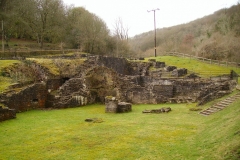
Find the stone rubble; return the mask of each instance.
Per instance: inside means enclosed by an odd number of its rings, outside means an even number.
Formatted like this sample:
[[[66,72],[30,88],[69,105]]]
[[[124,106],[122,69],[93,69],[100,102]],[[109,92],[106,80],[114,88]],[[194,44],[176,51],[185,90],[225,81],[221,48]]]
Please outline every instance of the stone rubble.
[[[235,80],[227,79],[205,79],[192,75],[188,77],[178,77],[187,74],[187,69],[178,69],[174,66],[168,66],[163,62],[158,62],[151,60],[147,62],[129,61],[127,59],[123,58],[96,56],[88,56],[88,59],[83,63],[68,69],[65,65],[61,75],[57,77],[55,76],[45,77],[43,82],[36,83],[17,89],[12,89],[6,92],[0,94],[0,102],[11,109],[15,109],[18,112],[26,111],[31,109],[46,108],[63,108],[81,106],[100,102],[101,103],[106,103],[106,97],[109,96],[115,97],[121,101],[128,103],[113,104],[111,108],[106,109],[106,112],[127,112],[132,110],[130,104],[146,104],[171,103],[188,103],[197,102],[200,106],[214,99],[225,95],[231,93],[237,84]],[[51,75],[46,73],[42,75]],[[115,103],[113,100],[111,103]]]

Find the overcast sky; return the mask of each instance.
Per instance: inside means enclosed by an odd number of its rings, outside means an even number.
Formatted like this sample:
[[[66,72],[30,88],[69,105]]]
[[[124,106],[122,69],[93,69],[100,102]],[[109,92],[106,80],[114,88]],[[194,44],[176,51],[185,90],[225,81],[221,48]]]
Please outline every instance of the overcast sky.
[[[146,11],[158,8],[161,9],[156,11],[156,27],[159,28],[168,27],[180,24],[189,22],[196,19],[209,15],[220,9],[224,8],[228,8],[240,2],[240,0],[63,0],[65,4],[70,5],[72,4],[76,7],[83,7],[90,12],[95,14],[103,20],[107,24],[108,28],[112,31],[114,27],[113,27],[117,19],[121,18],[124,26],[129,29],[129,36],[132,37],[138,34],[149,31],[154,29],[154,12],[148,12]]]

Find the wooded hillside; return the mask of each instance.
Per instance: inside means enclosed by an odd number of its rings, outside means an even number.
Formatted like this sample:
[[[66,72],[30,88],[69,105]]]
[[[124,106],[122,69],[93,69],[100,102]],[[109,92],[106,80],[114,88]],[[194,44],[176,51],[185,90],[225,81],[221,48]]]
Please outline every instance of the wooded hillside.
[[[17,48],[18,44],[13,44],[11,47],[11,40],[15,39],[20,40],[34,41],[36,45],[28,43],[21,47],[39,49],[61,49],[65,48],[78,49],[85,52],[95,54],[112,54],[124,52],[128,54],[129,48],[125,41],[126,40],[119,40],[120,35],[117,33],[111,34],[104,21],[96,15],[88,11],[84,8],[65,5],[62,0],[0,0],[0,15],[1,27],[3,23],[3,33],[1,30],[1,38],[4,37],[5,49]]]
[[[26,50],[33,49],[55,49],[59,50],[66,49],[77,49],[84,52],[95,54],[117,56],[128,56],[145,57],[154,56],[154,32],[150,31],[136,36],[132,38],[128,38],[128,29],[123,27],[123,23],[120,19],[115,22],[115,31],[111,33],[104,21],[96,15],[88,11],[84,8],[65,5],[62,0],[0,0],[0,20],[3,27],[0,37],[4,39],[4,44],[5,52],[22,48]],[[173,51],[218,60],[223,60],[240,62],[240,4],[228,8],[220,10],[211,15],[198,19],[189,23],[166,28],[157,29],[157,55]],[[24,43],[13,42],[13,40],[24,41]],[[2,44],[0,47],[2,49]]]
[[[240,22],[240,4],[239,4],[227,9],[223,9],[218,11],[211,15],[198,19],[186,24],[183,24],[167,28],[157,29],[157,53],[158,55],[162,54],[166,52],[172,51],[190,54],[218,60],[226,60],[231,61],[240,62]],[[154,56],[154,32],[150,31],[136,36],[130,41],[131,47],[134,51],[138,53],[142,56]]]

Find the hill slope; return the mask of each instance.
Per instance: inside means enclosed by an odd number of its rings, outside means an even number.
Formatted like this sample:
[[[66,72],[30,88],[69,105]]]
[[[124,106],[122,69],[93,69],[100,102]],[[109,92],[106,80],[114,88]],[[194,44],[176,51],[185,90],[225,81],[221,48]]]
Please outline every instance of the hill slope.
[[[228,9],[223,9],[218,11],[213,14],[196,20],[189,23],[171,27],[167,28],[157,29],[157,52],[162,54],[167,51],[174,51],[186,53],[194,55],[203,56],[207,58],[213,59],[233,61],[240,62],[240,56],[238,52],[240,49],[240,44],[238,43],[240,40],[240,3]],[[148,56],[153,55],[154,51],[154,32],[150,31],[136,36],[130,40],[131,49],[140,54],[140,56]]]

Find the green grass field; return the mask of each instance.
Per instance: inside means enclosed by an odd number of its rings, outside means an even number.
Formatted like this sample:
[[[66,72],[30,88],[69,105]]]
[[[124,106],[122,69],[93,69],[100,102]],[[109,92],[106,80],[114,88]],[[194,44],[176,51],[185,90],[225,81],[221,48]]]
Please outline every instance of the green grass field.
[[[236,160],[240,158],[240,107],[240,100],[224,110],[208,117],[204,117],[193,111],[188,110],[196,105],[194,104],[171,104],[149,105],[133,105],[133,112],[122,114],[108,114],[104,112],[104,105],[92,105],[81,107],[68,109],[44,111],[42,110],[35,110],[18,114],[17,119],[5,121],[0,123],[0,145],[1,151],[0,160],[23,160],[34,159],[38,160],[46,159],[50,160],[75,159],[120,160],[125,159],[133,160],[137,159],[141,160],[168,159],[166,160],[179,159],[219,160],[223,159]],[[207,64],[187,58],[183,58],[168,56],[157,57],[157,60],[166,62],[167,65],[174,65],[180,68],[187,68],[194,71],[204,71],[209,70],[213,72],[227,72],[233,69],[240,74],[240,68],[225,67]],[[170,107],[174,110],[167,114],[142,114],[143,109],[153,109],[163,107],[163,106]],[[11,79],[0,75],[0,91],[4,90],[12,83]],[[18,61],[6,61],[0,60],[0,70],[15,63],[21,63]],[[87,118],[100,118],[105,122],[99,123],[90,123],[83,121]],[[204,106],[206,108],[214,102],[212,102]]]
[[[105,106],[98,104],[75,108],[43,111],[45,110],[34,110],[18,114],[16,119],[5,121],[0,123],[0,136],[1,160],[26,160],[30,159],[39,160],[66,160],[89,160],[120,160],[124,159],[129,160],[155,160],[164,159],[164,160],[187,159],[193,160],[198,159],[209,160],[234,159],[238,159],[240,155],[240,107],[240,100],[225,109],[219,112],[207,117],[199,115],[198,112],[188,110],[196,104],[170,104],[148,105],[133,105],[133,111],[128,113],[121,114],[105,113]],[[173,108],[171,112],[163,114],[142,114],[143,109],[156,109],[164,106]],[[100,123],[84,122],[85,118],[99,118],[104,121]],[[210,106],[212,102],[203,107]]]
[[[169,66],[175,66],[178,68],[185,68],[188,70],[188,74],[193,73],[194,73],[203,78],[207,78],[224,75],[229,74],[230,74],[231,70],[234,70],[239,76],[240,74],[240,69],[239,67],[225,66],[221,66],[219,65],[206,63],[198,60],[187,58],[189,57],[185,57],[167,56],[159,56],[157,57],[153,57],[145,58],[145,60],[137,60],[135,61],[144,62],[148,62],[149,59],[156,59],[156,61],[165,62],[166,65]],[[240,83],[240,79],[239,78],[238,83]],[[151,68],[154,69],[156,68]]]
[[[239,74],[240,74],[240,68],[228,66],[220,66],[215,64],[211,64],[200,61],[193,59],[181,57],[169,56],[162,56],[155,59],[158,61],[164,62],[168,65],[173,65],[178,67],[179,68],[186,68],[191,71],[198,73],[200,73],[199,77],[200,76],[204,77],[215,76],[219,74],[229,74],[231,69],[232,70],[233,70]]]

